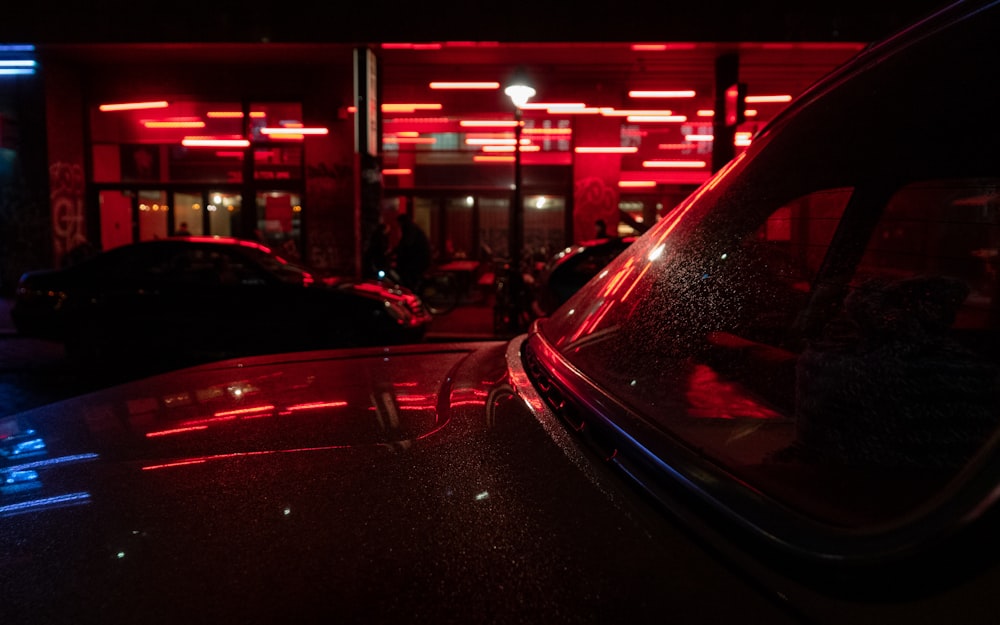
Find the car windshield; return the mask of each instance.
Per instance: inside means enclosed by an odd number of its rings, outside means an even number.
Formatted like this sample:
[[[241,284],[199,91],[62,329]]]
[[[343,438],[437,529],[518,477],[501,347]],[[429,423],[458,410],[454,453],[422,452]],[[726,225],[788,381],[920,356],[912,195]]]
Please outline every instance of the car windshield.
[[[1000,164],[997,125],[979,128],[974,138],[962,128],[963,118],[995,119],[990,93],[997,72],[960,56],[963,36],[992,42],[979,58],[997,59],[996,39],[968,32],[979,24],[944,37],[931,37],[867,70],[847,85],[835,80],[801,100],[797,111],[776,121],[752,146],[656,225],[548,319],[537,324],[541,336],[598,394],[610,396],[609,418],[634,441],[654,451],[664,441],[677,441],[756,488],[813,517],[846,527],[896,519],[932,498],[970,461],[996,428],[998,411],[997,323],[1000,313],[997,261],[1000,247]]]

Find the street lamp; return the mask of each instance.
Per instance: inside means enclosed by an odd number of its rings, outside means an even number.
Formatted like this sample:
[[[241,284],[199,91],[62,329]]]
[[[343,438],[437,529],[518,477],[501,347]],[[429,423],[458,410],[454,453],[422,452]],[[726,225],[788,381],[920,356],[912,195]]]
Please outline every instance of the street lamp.
[[[520,72],[516,76],[505,89],[504,93],[509,96],[514,106],[515,115],[514,170],[513,201],[509,215],[509,253],[513,269],[519,267],[522,253],[523,241],[523,216],[522,181],[521,145],[522,127],[522,108],[536,92]]]

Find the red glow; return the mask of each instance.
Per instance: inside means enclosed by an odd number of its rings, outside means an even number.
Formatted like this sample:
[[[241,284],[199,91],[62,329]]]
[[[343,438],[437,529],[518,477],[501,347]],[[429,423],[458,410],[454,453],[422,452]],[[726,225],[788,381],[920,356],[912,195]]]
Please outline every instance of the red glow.
[[[444,107],[439,103],[395,103],[393,104],[384,104],[380,107],[383,113],[412,113],[421,110],[440,110]]]
[[[643,161],[643,166],[651,168],[702,168],[707,166],[707,162],[700,160],[651,160],[647,161]]]
[[[219,417],[238,415],[257,414],[263,412],[269,412],[275,409],[275,405],[262,405],[264,406],[250,407],[248,408],[217,412],[214,416]]]
[[[537,135],[554,136],[567,137],[572,134],[572,129],[568,128],[524,128],[521,134],[530,135]]]
[[[215,156],[222,158],[241,158],[245,155],[243,152],[233,151],[217,151]]]
[[[636,98],[690,98],[695,97],[696,93],[694,90],[632,90],[628,92],[629,97]]]
[[[685,135],[685,139],[690,142],[710,142],[714,140],[714,135],[710,134],[688,134],[690,135]]]
[[[743,100],[747,103],[784,103],[792,101],[792,95],[782,94],[784,95],[772,95],[750,96],[746,96]]]
[[[388,50],[393,49],[416,50],[436,50],[441,49],[442,45],[439,43],[382,43],[381,48]]]
[[[346,407],[349,404],[345,401],[332,401],[328,402],[316,402],[292,405],[287,407],[287,410],[293,412],[297,411],[321,409],[326,408]]]
[[[630,115],[626,118],[628,122],[639,123],[668,123],[685,122],[688,118],[683,115]]]
[[[432,89],[440,89],[444,90],[448,89],[469,90],[492,90],[499,89],[501,83],[497,82],[431,82],[428,86]]]
[[[436,143],[436,138],[432,137],[392,137],[388,136],[383,138],[383,143],[388,144],[432,144]]]
[[[513,163],[515,159],[514,156],[504,156],[482,155],[474,155],[473,158],[474,162],[493,163]]]
[[[614,147],[610,146],[604,147],[596,146],[588,147],[583,146],[575,148],[575,152],[579,153],[616,154],[629,154],[638,152],[638,148],[633,146],[627,147]]]
[[[400,176],[405,175],[409,175],[413,173],[413,170],[409,168],[396,168],[394,169],[385,169],[382,171],[383,175],[396,175]]]
[[[300,127],[286,126],[284,127],[265,127],[260,129],[260,132],[265,135],[279,135],[292,133],[302,135],[327,135],[329,132],[328,128],[322,127]]]
[[[183,139],[181,143],[186,147],[249,147],[250,143],[247,139],[223,139],[201,138],[189,137]]]
[[[143,126],[147,128],[154,129],[179,128],[205,128],[205,122],[199,120],[165,121],[148,120],[143,122]]]
[[[205,425],[200,426],[186,427],[145,433],[147,438],[152,438],[196,431],[207,430],[209,426]]]
[[[137,102],[123,103],[105,104],[99,105],[99,110],[105,112],[132,110],[152,109],[161,108],[167,108],[170,104],[166,101],[150,101],[148,102]]]
[[[546,110],[556,108],[561,110],[572,109],[582,109],[586,107],[586,104],[582,102],[567,102],[563,103],[555,102],[553,103],[537,102],[527,103],[520,106],[521,109],[526,110]]]
[[[657,185],[656,181],[650,180],[623,180],[618,183],[619,188],[651,188]]]
[[[210,118],[231,119],[238,119],[243,117],[242,111],[210,111],[206,113],[206,116]]]
[[[611,107],[607,107],[600,110],[602,115],[614,117],[625,117],[638,115],[649,116],[672,116],[674,111],[665,109],[615,109]]]
[[[461,120],[458,124],[462,127],[470,127],[474,128],[485,127],[512,128],[517,126],[517,122],[512,120]]]

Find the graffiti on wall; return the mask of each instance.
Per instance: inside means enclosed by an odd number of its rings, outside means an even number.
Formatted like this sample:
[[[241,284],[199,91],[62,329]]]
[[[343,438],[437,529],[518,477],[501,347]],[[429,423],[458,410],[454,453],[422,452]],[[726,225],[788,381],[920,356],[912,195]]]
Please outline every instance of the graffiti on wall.
[[[599,219],[604,220],[609,230],[613,231],[619,220],[618,211],[619,194],[617,188],[611,186],[605,179],[596,176],[577,179],[574,186],[574,231],[576,240],[585,240],[592,237],[595,232],[595,222]]]
[[[50,165],[49,171],[50,181],[50,204],[52,213],[54,258],[59,259],[66,259],[74,250],[88,246],[84,204],[84,178],[82,165],[77,164],[57,162]]]

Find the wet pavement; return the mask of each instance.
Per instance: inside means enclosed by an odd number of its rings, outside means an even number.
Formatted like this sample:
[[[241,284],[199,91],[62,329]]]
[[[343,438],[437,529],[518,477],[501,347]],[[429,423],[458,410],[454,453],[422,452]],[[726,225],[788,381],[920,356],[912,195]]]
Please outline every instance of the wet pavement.
[[[70,363],[61,344],[18,336],[9,315],[10,299],[0,297],[0,418],[108,386],[109,382],[85,376]],[[460,306],[449,313],[434,318],[426,338],[427,342],[437,342],[494,339],[492,307],[487,301]]]

